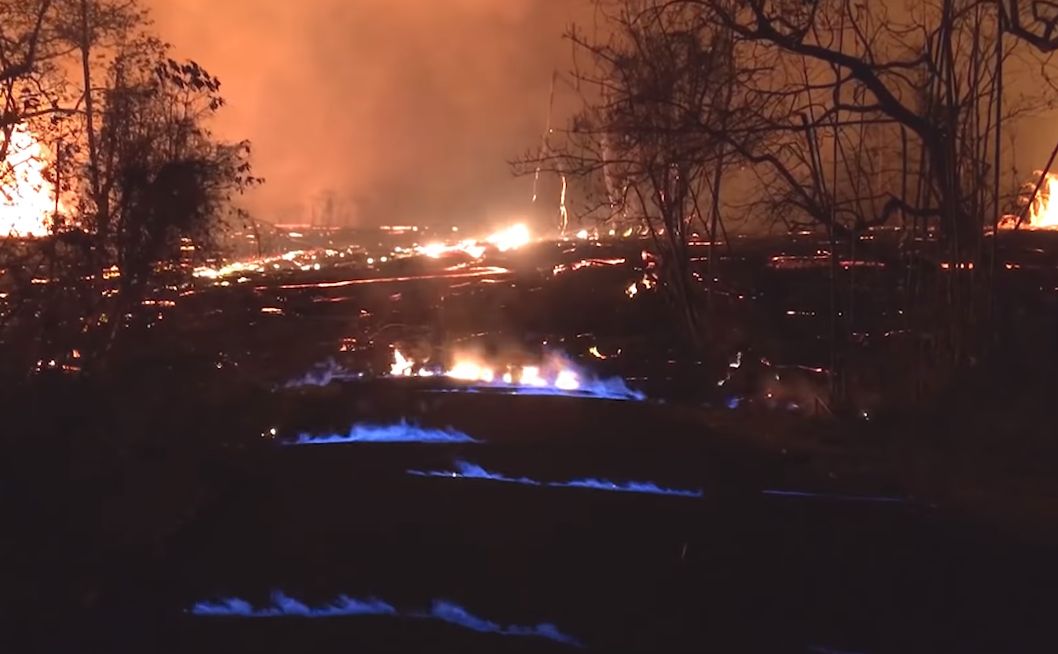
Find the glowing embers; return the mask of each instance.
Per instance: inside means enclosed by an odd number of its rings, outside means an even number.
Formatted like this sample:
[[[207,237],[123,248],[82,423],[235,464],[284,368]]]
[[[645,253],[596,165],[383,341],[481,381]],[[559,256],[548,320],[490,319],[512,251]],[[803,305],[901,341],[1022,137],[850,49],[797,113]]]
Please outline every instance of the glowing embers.
[[[400,611],[390,604],[374,598],[358,599],[343,595],[328,604],[312,607],[281,592],[274,592],[269,606],[257,607],[242,599],[230,598],[214,602],[198,602],[189,611],[192,615],[217,618],[330,618],[376,616],[436,620],[477,632],[496,634],[505,636],[541,638],[576,647],[582,646],[578,640],[562,632],[554,624],[544,623],[531,626],[515,625],[504,625],[476,616],[457,604],[444,600],[434,600],[429,611]]]
[[[540,487],[555,488],[577,488],[613,492],[648,494],[700,498],[704,495],[702,489],[675,489],[661,487],[654,483],[637,481],[617,482],[604,479],[586,478],[560,482],[546,482],[524,477],[512,477],[489,471],[479,465],[457,459],[454,471],[427,471],[409,470],[408,474],[415,476],[452,479],[473,479]]]
[[[398,424],[383,425],[362,423],[354,424],[347,434],[335,434],[318,436],[305,433],[300,434],[295,440],[287,443],[287,445],[319,445],[349,443],[416,443],[433,444],[478,443],[479,441],[464,433],[450,428],[444,429],[425,428],[402,420]]]
[[[558,276],[567,272],[573,272],[588,268],[602,268],[623,265],[628,261],[624,258],[610,258],[606,259],[600,258],[590,258],[577,261],[570,264],[560,264],[553,267],[553,276]]]

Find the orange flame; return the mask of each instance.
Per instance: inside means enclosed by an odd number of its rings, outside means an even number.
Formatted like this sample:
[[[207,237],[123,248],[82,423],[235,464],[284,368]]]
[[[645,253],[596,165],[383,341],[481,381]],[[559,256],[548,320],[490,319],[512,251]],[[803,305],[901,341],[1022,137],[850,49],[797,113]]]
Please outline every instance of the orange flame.
[[[1048,173],[1044,182],[1030,208],[1027,218],[1022,227],[1033,229],[1058,229],[1058,176]]]
[[[488,364],[468,355],[458,355],[451,367],[438,373],[442,376],[461,381],[491,384],[501,382],[505,384],[539,388],[552,386],[560,390],[575,391],[581,387],[581,380],[577,371],[567,366],[557,357],[553,357],[542,365]],[[420,363],[404,355],[399,349],[395,349],[393,362],[390,369],[390,376],[398,377],[433,376],[434,372],[426,368]]]
[[[1020,223],[1020,229],[1041,230],[1058,230],[1058,175],[1048,172],[1035,198],[1027,209],[1024,220]],[[1018,216],[1014,215],[1003,216],[1000,222],[1000,229],[1013,229],[1018,224]],[[1026,186],[1027,194],[1031,194],[1038,181],[1033,181]]]
[[[522,224],[517,224],[494,233],[487,238],[487,242],[493,245],[503,252],[520,248],[530,243],[532,239],[530,231],[526,225]]]
[[[47,166],[44,148],[28,128],[20,123],[11,132],[6,160],[3,164],[3,182],[0,186],[0,236],[38,237],[47,235],[50,231],[56,206],[54,185],[44,175]]]

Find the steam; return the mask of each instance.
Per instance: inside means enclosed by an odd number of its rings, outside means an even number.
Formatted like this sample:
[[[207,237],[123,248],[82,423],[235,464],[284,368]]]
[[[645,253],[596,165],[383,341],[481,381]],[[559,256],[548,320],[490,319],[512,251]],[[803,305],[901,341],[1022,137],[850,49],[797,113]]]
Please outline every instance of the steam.
[[[349,370],[336,361],[332,356],[324,361],[313,365],[304,375],[288,380],[282,387],[289,389],[317,386],[324,387],[336,381],[347,381],[360,379],[364,377],[364,373],[356,373]]]
[[[409,470],[408,474],[415,476],[454,479],[477,479],[531,486],[554,488],[579,488],[611,492],[634,493],[700,498],[704,495],[702,489],[677,489],[661,487],[652,482],[635,481],[621,482],[592,478],[577,479],[563,482],[545,482],[523,477],[512,477],[497,473],[491,472],[476,464],[458,459],[455,463],[455,471],[425,471]]]
[[[468,435],[452,428],[442,429],[425,428],[402,420],[398,423],[386,425],[362,423],[354,424],[346,434],[333,434],[320,436],[303,433],[287,445],[318,445],[348,443],[416,443],[431,444],[476,443],[481,442]]]
[[[315,607],[310,606],[277,590],[272,594],[270,606],[255,607],[244,599],[228,598],[213,602],[199,602],[193,605],[189,612],[193,615],[204,617],[255,618],[259,619],[276,618],[330,618],[364,616],[382,616],[437,620],[481,633],[491,633],[506,636],[540,638],[575,647],[583,646],[578,640],[562,632],[554,624],[546,623],[531,626],[513,625],[501,625],[475,615],[455,603],[445,600],[435,600],[428,612],[400,611],[390,604],[376,598],[358,599],[343,595],[330,603]]]

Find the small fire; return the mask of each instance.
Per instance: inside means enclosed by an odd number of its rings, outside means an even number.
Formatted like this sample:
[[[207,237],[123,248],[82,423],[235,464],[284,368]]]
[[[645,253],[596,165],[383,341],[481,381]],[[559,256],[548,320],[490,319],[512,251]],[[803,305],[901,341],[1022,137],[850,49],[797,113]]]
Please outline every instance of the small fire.
[[[484,255],[486,248],[473,239],[463,240],[453,245],[451,245],[441,242],[436,242],[421,246],[415,247],[414,252],[420,255],[435,259],[458,252],[462,252],[474,259],[479,259]]]
[[[495,373],[492,368],[470,361],[460,361],[444,374],[451,378],[464,381],[479,381],[487,383],[492,383],[495,379]]]
[[[405,357],[399,349],[394,349],[394,361],[389,372],[393,376],[412,376],[415,362]]]
[[[486,240],[502,252],[520,248],[531,242],[531,233],[527,226],[523,224],[517,224],[490,235]]]
[[[55,186],[44,176],[47,165],[44,148],[25,124],[19,124],[12,129],[8,146],[7,159],[3,164],[0,204],[0,235],[9,235],[23,237],[44,237],[50,232],[53,216],[56,210]]]
[[[1001,229],[1013,229],[1017,225],[1020,229],[1041,230],[1058,230],[1058,175],[1051,173],[1047,173],[1043,182],[1024,219],[1019,226],[1017,216],[1004,216],[999,225]],[[1026,188],[1029,195],[1034,190],[1037,182],[1029,182]]]
[[[430,377],[439,376],[458,381],[499,389],[511,390],[523,394],[570,394],[611,399],[638,400],[645,399],[642,393],[629,389],[622,378],[599,379],[575,366],[560,355],[552,354],[543,363],[527,365],[485,363],[472,356],[457,356],[452,366],[448,368],[435,367],[431,368],[404,355],[399,349],[395,349],[390,371],[391,377]]]

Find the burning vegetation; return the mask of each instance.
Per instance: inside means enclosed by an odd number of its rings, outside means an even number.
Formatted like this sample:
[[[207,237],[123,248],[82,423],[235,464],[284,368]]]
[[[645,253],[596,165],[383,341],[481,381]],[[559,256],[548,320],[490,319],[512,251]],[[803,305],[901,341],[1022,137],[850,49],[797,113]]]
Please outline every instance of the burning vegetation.
[[[1038,171],[1039,183],[1031,182],[1026,186],[1024,198],[1025,207],[1020,214],[1004,216],[999,224],[1000,229],[1058,230],[1058,175],[1048,172]]]
[[[61,214],[63,209],[54,183],[49,174],[51,155],[39,141],[37,137],[25,123],[11,126],[6,142],[6,158],[0,171],[0,190],[3,196],[0,200],[0,234],[16,237],[41,237],[51,234],[55,217]]]
[[[917,543],[939,560],[967,542],[976,556],[992,557],[994,541],[947,517],[988,511],[985,487],[1006,506],[1023,506],[1011,469],[1050,491],[1054,441],[1048,394],[1058,359],[1058,174],[1045,171],[1015,200],[999,171],[1015,168],[1005,133],[1020,113],[1005,102],[1003,69],[1030,60],[1046,69],[1058,20],[1033,31],[1009,3],[949,2],[898,18],[870,2],[601,2],[601,31],[569,31],[580,67],[552,87],[578,89],[580,106],[563,129],[548,116],[542,145],[514,163],[514,173],[533,177],[533,193],[494,216],[437,214],[422,225],[398,201],[353,227],[335,207],[285,226],[246,212],[240,196],[257,185],[248,142],[225,140],[211,131],[224,104],[219,80],[196,62],[174,60],[136,0],[0,1],[0,94],[7,94],[0,133],[0,412],[9,417],[0,498],[16,497],[8,530],[34,542],[8,553],[16,538],[0,538],[4,561],[32,561],[10,597],[48,597],[48,584],[70,584],[63,604],[122,615],[158,567],[160,615],[201,596],[182,616],[197,628],[211,618],[383,618],[454,625],[473,632],[613,650],[630,641],[675,650],[668,628],[696,636],[747,616],[743,608],[770,591],[828,582],[810,600],[768,603],[783,646],[724,650],[832,651],[801,638],[819,615],[840,615],[864,597],[847,571],[868,572],[897,625],[947,602],[886,583],[923,562]],[[553,607],[576,638],[537,617],[523,619],[530,596],[495,599],[512,588],[546,594],[582,581],[588,582]],[[920,583],[933,590],[979,581],[954,565]],[[488,621],[437,595],[423,578],[470,605],[503,605]],[[651,636],[606,639],[626,610]],[[1040,106],[1058,106],[1058,90],[1039,83]],[[900,641],[963,644],[961,633]],[[692,608],[657,603],[659,584]],[[855,633],[863,621],[855,617],[824,632]],[[292,589],[253,601],[247,587]],[[737,575],[716,575],[715,561],[740,563]],[[930,629],[988,622],[946,617]],[[601,597],[608,609],[588,619],[581,612]],[[1003,574],[998,604],[1015,595]],[[870,641],[863,649],[889,651],[894,643]],[[758,625],[732,622],[740,639]]]

